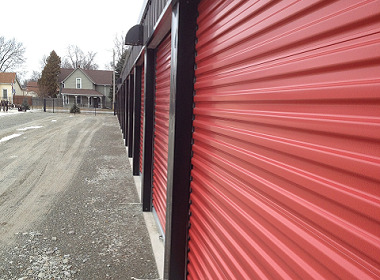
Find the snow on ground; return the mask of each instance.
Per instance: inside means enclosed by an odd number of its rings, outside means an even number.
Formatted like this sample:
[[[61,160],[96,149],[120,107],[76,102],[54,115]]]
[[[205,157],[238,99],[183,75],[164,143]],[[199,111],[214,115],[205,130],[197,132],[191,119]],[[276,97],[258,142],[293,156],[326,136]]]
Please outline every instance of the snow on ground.
[[[3,142],[5,142],[14,138],[21,136],[23,134],[13,134],[8,136],[7,136],[0,139],[0,143]]]
[[[7,116],[19,113],[23,113],[21,112],[20,112],[17,110],[10,110],[6,111],[0,110],[0,117]]]
[[[30,126],[28,127],[17,129],[19,131],[24,131],[32,129],[36,129],[44,127],[42,126]]]
[[[43,111],[41,109],[37,109],[29,110],[25,112],[21,111],[19,111],[15,108],[11,110],[5,111],[2,110],[2,106],[0,112],[0,117],[9,116],[17,114],[26,113],[39,112]]]

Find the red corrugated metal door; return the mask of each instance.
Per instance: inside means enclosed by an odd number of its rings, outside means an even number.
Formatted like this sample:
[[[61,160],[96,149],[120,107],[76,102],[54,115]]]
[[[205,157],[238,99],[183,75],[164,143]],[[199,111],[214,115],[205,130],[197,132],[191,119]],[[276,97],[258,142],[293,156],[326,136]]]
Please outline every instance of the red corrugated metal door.
[[[153,176],[153,205],[163,230],[165,231],[166,211],[167,174],[168,148],[169,116],[170,86],[170,74],[171,52],[171,38],[169,34],[157,48],[156,61],[156,74],[155,97],[154,130],[154,145]]]
[[[194,133],[189,253],[188,279],[380,279],[380,1],[233,1],[226,1],[200,1],[198,17],[194,122]]]
[[[140,127],[140,155],[139,153],[140,158],[139,163],[139,169],[141,175],[143,168],[143,166],[142,168],[143,160],[143,145],[144,141],[143,137],[144,133],[144,67],[142,67],[141,80],[141,108]]]

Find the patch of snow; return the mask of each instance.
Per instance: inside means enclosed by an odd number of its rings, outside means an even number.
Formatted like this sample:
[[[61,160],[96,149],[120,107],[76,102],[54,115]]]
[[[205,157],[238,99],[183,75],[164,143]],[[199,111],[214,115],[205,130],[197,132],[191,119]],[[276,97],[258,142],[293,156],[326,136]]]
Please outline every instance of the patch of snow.
[[[24,131],[32,129],[36,129],[44,127],[42,126],[31,126],[23,128],[19,129],[16,130],[20,131]]]
[[[21,136],[23,134],[14,134],[7,136],[2,138],[1,140],[0,138],[0,143],[5,142],[14,138]]]
[[[16,110],[9,110],[7,113],[5,110],[5,112],[2,110],[0,110],[0,117],[12,115],[20,113],[21,113],[23,112],[19,112],[16,108]]]

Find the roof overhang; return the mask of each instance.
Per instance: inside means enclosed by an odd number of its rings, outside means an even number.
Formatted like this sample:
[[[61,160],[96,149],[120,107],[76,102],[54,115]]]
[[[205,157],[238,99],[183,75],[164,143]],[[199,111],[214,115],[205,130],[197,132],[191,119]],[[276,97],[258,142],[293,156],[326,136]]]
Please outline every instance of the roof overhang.
[[[79,96],[97,97],[104,97],[104,95],[99,92],[95,90],[80,89],[76,89],[64,88],[61,93],[62,95]]]

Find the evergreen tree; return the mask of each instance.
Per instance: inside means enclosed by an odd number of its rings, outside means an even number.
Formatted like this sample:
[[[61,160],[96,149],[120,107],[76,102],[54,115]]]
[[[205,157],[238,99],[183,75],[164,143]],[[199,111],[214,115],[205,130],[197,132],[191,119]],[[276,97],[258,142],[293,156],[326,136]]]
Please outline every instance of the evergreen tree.
[[[46,64],[43,70],[42,69],[41,77],[38,81],[38,85],[40,90],[40,95],[44,97],[56,97],[59,87],[58,80],[58,76],[60,72],[61,58],[57,55],[55,51],[53,50],[50,54],[46,61]]]
[[[115,80],[117,81],[121,76],[122,71],[125,61],[126,58],[129,53],[129,49],[125,50],[117,63],[115,69]],[[109,98],[113,103],[113,85],[111,85],[109,94]]]

